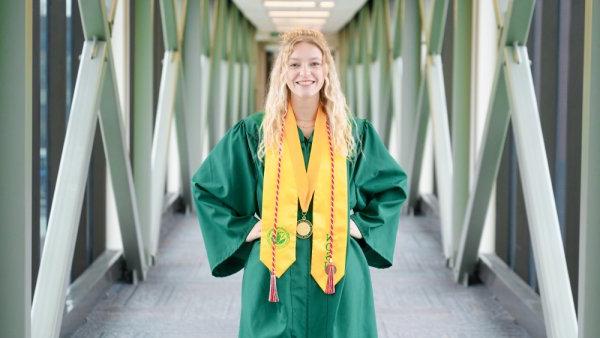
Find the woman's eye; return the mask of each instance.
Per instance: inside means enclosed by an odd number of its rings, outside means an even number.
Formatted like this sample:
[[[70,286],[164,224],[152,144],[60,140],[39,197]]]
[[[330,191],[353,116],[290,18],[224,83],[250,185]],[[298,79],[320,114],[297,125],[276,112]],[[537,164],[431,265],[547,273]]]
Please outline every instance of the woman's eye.
[[[295,68],[299,67],[299,64],[295,63],[291,64],[290,65],[291,68]]]
[[[312,65],[310,66],[317,67],[321,65],[319,62],[314,62],[310,64]]]

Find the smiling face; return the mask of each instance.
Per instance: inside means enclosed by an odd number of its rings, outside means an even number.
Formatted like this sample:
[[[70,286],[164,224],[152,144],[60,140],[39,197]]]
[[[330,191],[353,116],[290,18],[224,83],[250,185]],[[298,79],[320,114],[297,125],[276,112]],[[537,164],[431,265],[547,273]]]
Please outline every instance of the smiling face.
[[[302,98],[311,97],[318,94],[324,83],[325,71],[323,63],[323,55],[320,49],[314,45],[306,42],[300,42],[294,48],[292,53],[288,59],[287,65],[286,80],[287,85],[293,95]]]

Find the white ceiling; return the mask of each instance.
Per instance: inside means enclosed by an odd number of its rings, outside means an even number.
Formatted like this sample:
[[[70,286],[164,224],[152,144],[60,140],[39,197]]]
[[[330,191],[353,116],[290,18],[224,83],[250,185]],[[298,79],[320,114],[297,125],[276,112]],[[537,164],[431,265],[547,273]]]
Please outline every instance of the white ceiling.
[[[329,15],[326,19],[325,24],[320,28],[323,33],[330,34],[337,33],[354,15],[366,2],[366,0],[342,0],[332,1],[336,4],[331,8],[320,8],[320,0],[311,1],[316,3],[316,7],[312,8],[266,8],[263,0],[232,0],[236,5],[244,14],[258,29],[258,36],[269,36],[273,32],[277,32],[278,30],[271,17],[269,17],[269,11],[328,11]],[[290,18],[290,22],[294,20]]]

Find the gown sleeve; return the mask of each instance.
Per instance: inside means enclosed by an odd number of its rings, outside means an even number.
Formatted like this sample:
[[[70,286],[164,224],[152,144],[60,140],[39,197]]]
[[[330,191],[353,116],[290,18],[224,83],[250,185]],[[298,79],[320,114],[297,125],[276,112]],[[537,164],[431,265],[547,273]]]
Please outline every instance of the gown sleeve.
[[[357,226],[363,237],[358,242],[364,253],[369,266],[380,268],[389,268],[392,264],[401,207],[406,198],[406,186],[407,176],[390,154],[370,122],[365,121],[363,127],[362,138],[358,147],[359,150],[354,169],[354,177],[357,200],[353,214],[349,216]]]
[[[222,277],[234,274],[245,266],[253,243],[244,241],[252,228],[258,221],[254,216],[256,209],[256,172],[249,146],[248,138],[244,121],[240,121],[230,129],[209,154],[192,178],[192,187],[193,197],[212,275],[216,277]]]

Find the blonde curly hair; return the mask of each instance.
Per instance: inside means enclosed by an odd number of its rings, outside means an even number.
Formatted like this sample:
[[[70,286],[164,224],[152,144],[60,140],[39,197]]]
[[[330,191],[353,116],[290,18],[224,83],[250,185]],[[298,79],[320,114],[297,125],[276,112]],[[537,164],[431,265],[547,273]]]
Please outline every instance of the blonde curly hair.
[[[281,35],[280,50],[270,74],[269,87],[265,103],[265,115],[261,127],[261,139],[259,144],[258,153],[259,158],[263,160],[267,148],[274,147],[277,143],[281,132],[281,128],[291,95],[286,83],[286,74],[288,70],[288,60],[296,45],[301,42],[310,43],[320,49],[323,55],[324,83],[320,91],[320,101],[328,118],[332,132],[334,144],[338,152],[348,158],[354,156],[356,147],[352,132],[352,118],[345,97],[342,92],[331,51],[322,33],[312,29],[299,28],[285,33]]]

